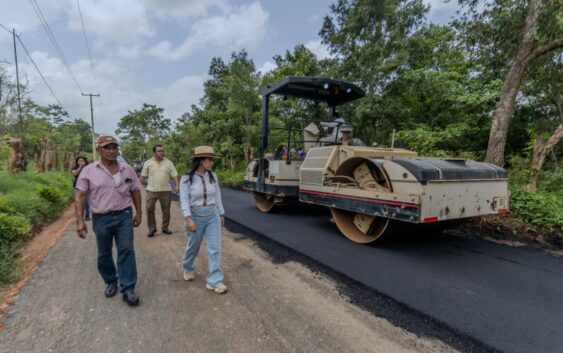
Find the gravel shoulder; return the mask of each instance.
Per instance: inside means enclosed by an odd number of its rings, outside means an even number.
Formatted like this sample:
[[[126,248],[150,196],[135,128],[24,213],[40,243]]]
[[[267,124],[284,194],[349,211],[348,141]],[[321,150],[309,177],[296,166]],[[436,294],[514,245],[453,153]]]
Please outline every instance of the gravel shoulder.
[[[61,237],[23,287],[19,296],[6,310],[6,328],[0,332],[0,352],[178,352],[182,351],[215,352],[454,352],[453,348],[436,339],[417,336],[350,303],[339,294],[338,283],[321,273],[314,272],[297,262],[276,262],[251,239],[223,229],[223,266],[229,291],[226,295],[216,295],[205,288],[207,265],[204,243],[197,264],[197,276],[194,282],[183,282],[180,262],[186,242],[178,202],[172,204],[172,235],[159,234],[153,238],[146,238],[146,223],[136,230],[136,246],[139,277],[137,291],[141,298],[141,306],[129,308],[118,296],[108,299],[103,296],[104,285],[96,270],[95,238],[90,227],[88,239],[82,240],[76,236],[73,222],[63,232]]]

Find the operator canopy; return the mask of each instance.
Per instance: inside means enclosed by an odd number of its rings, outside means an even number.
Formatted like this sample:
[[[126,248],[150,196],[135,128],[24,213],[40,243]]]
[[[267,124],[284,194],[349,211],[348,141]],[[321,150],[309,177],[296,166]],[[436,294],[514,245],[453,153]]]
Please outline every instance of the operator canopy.
[[[354,84],[342,81],[319,77],[309,77],[286,77],[279,81],[273,83],[267,86],[261,92],[262,96],[267,96],[272,94],[279,95],[291,96],[318,101],[326,102],[330,106],[336,106],[359,99],[365,95],[364,91]]]

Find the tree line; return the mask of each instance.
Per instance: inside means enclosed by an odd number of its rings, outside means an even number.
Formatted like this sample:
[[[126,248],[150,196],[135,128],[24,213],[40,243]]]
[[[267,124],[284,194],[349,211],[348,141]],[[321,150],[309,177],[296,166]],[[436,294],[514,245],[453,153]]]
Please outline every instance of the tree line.
[[[212,59],[199,104],[193,105],[172,127],[162,108],[147,103],[123,117],[117,131],[126,141],[125,154],[135,159],[155,141],[166,143],[173,159],[184,162],[193,146],[204,143],[216,146],[224,157],[224,167],[237,169],[251,158],[253,149],[258,144],[261,106],[259,95],[263,87],[286,76],[323,76],[355,82],[367,92],[365,98],[342,107],[341,113],[355,128],[355,135],[370,145],[389,146],[393,130],[397,131],[395,145],[412,149],[423,155],[467,157],[509,167],[511,157],[536,154],[536,170],[547,159],[556,163],[562,150],[557,146],[563,135],[563,105],[561,100],[563,28],[561,20],[562,6],[560,2],[531,0],[486,2],[462,0],[463,10],[458,18],[447,25],[428,24],[429,7],[419,0],[389,0],[376,2],[364,0],[338,0],[330,8],[319,31],[322,42],[330,49],[331,57],[321,60],[302,44],[273,57],[275,68],[267,73],[259,72],[245,49],[233,53],[227,61],[217,57]],[[273,101],[270,108],[273,127],[299,128],[311,121],[328,118],[327,112],[314,103],[281,98]],[[271,130],[272,146],[285,142],[287,131]]]
[[[322,76],[354,82],[367,91],[365,98],[342,107],[340,113],[355,127],[355,135],[369,145],[390,146],[392,132],[396,131],[395,146],[405,147],[430,156],[455,156],[471,158],[510,167],[512,157],[523,157],[536,161],[532,170],[540,170],[547,159],[551,168],[557,165],[561,150],[559,143],[563,135],[563,105],[561,100],[563,28],[563,4],[553,0],[496,0],[492,1],[460,0],[460,14],[447,25],[428,24],[429,7],[420,0],[337,0],[330,8],[318,33],[332,55],[321,60],[301,43],[273,57],[275,68],[268,72],[259,72],[249,54],[244,49],[234,52],[227,60],[217,57],[211,60],[203,96],[180,117],[167,117],[163,108],[146,103],[122,116],[116,132],[123,140],[123,152],[130,161],[144,157],[154,143],[165,143],[170,158],[184,164],[193,147],[200,144],[211,144],[223,155],[222,168],[240,170],[253,156],[260,134],[260,92],[263,87],[286,76]],[[37,156],[45,130],[59,149],[67,153],[74,151],[90,151],[87,123],[81,120],[73,120],[58,106],[40,107],[27,98],[24,104],[26,131],[25,155]],[[329,119],[327,110],[314,103],[281,98],[271,102],[271,126],[300,129],[311,121]],[[13,85],[2,79],[5,94],[0,99],[0,133],[4,136],[18,132],[14,117]],[[287,141],[287,130],[271,129],[272,148]]]

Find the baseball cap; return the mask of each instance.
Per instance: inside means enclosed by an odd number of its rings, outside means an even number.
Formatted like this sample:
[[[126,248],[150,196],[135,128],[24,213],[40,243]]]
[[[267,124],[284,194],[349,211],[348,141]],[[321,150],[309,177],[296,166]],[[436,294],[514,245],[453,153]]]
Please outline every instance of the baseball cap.
[[[114,144],[119,145],[119,144],[116,138],[112,136],[104,135],[100,136],[96,139],[96,146],[98,147],[102,147],[110,144]]]

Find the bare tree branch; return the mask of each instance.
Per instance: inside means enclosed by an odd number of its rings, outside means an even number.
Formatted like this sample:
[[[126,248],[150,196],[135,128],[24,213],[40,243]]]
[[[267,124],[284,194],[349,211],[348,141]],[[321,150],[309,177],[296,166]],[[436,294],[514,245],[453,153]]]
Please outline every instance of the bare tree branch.
[[[537,48],[531,52],[528,58],[530,61],[549,52],[550,51],[563,47],[563,38],[559,38],[541,47]]]

